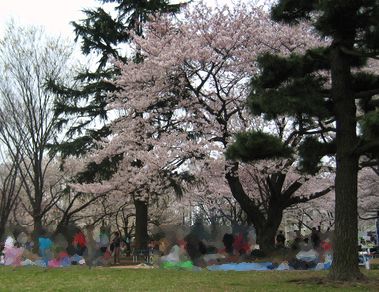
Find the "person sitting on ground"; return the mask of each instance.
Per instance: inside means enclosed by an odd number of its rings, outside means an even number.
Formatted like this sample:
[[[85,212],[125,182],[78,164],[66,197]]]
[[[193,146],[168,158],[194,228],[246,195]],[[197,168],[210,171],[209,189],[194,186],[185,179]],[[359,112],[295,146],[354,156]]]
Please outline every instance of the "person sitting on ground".
[[[207,247],[206,246],[198,237],[197,235],[193,233],[189,233],[184,239],[185,243],[185,248],[187,253],[194,265],[198,266],[202,266],[203,262],[201,258],[206,252]]]
[[[294,251],[296,251],[300,249],[301,241],[301,239],[298,235],[294,240],[291,246],[291,249]]]
[[[224,252],[228,254],[229,255],[233,255],[233,251],[234,238],[232,234],[226,233],[225,233],[223,237],[222,241],[224,245],[224,250],[221,251]]]
[[[307,238],[304,238],[302,242],[301,242],[299,246],[301,250],[306,251],[310,250],[312,247],[309,242],[309,238],[305,237]]]
[[[329,238],[327,238],[321,242],[320,245],[324,253],[330,252],[332,249],[332,245]]]
[[[285,237],[283,233],[284,232],[280,230],[276,237],[276,246],[279,248],[284,248],[285,246]]]
[[[245,255],[251,252],[250,247],[246,239],[246,235],[243,233],[241,232],[234,236],[233,248],[235,253],[235,254],[240,255],[238,256]]]

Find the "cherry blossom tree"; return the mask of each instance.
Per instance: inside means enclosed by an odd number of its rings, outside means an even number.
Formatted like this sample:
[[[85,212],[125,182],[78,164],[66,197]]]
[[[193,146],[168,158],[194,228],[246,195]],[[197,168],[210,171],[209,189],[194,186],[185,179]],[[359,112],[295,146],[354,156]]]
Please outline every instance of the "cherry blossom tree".
[[[180,204],[184,206],[191,206],[191,220],[193,217],[194,209],[197,209],[198,215],[207,223],[212,225],[235,226],[250,225],[251,223],[245,212],[238,202],[233,196],[225,178],[225,173],[224,169],[225,161],[221,155],[219,158],[208,159],[205,161],[196,161],[192,163],[189,168],[191,173],[196,173],[197,181],[186,186],[188,194],[181,200]],[[190,220],[191,225],[193,222]]]
[[[379,192],[378,175],[374,169],[370,168],[364,168],[359,172],[358,177],[358,205],[359,217],[362,219],[366,219],[373,218],[377,217],[377,213],[379,212]]]
[[[187,9],[179,19],[166,16],[157,18],[148,24],[145,37],[134,36],[135,48],[145,60],[141,64],[118,62],[121,73],[115,84],[119,91],[109,99],[109,109],[119,112],[119,118],[115,120],[111,126],[113,135],[99,143],[99,149],[87,160],[100,162],[107,158],[122,154],[117,173],[102,184],[130,194],[139,202],[146,202],[151,195],[163,193],[170,186],[175,188],[170,176],[183,174],[186,169],[197,161],[218,166],[203,175],[211,185],[214,178],[210,173],[219,173],[233,195],[251,220],[258,209],[253,206],[254,199],[242,189],[238,162],[225,162],[223,152],[234,139],[234,134],[247,129],[257,129],[266,127],[260,118],[251,118],[246,107],[246,98],[248,94],[250,77],[257,72],[256,59],[259,54],[268,51],[280,53],[285,55],[295,51],[301,51],[320,43],[319,37],[313,35],[306,24],[294,28],[273,23],[261,8],[242,5],[212,9],[200,3],[196,6]],[[278,182],[283,187],[286,175],[268,174],[270,180]],[[303,184],[298,181],[291,188],[291,195],[295,193]],[[262,242],[262,246],[270,246],[274,235],[270,234],[269,239]],[[299,198],[292,203],[297,203],[305,200]],[[328,192],[329,188],[322,190],[322,194]],[[260,220],[255,219],[255,225]],[[276,220],[280,223],[281,217]]]
[[[334,197],[334,191],[332,191],[327,194],[318,198],[306,202],[301,204],[295,205],[289,208],[284,212],[284,216],[291,225],[295,227],[295,232],[301,232],[305,227],[309,232],[313,228],[320,228],[320,231],[325,232],[335,229],[334,228],[335,217],[334,212],[334,206],[335,202]],[[325,180],[332,184],[333,175],[329,178],[325,179],[314,179],[313,184],[313,188],[319,188],[318,183],[325,184]]]
[[[321,230],[327,231],[334,228],[334,224],[335,216],[334,212],[335,204],[334,192],[331,192],[326,195],[314,200],[312,200],[306,203],[295,206],[286,211],[286,218],[290,218],[290,221],[295,223],[299,226],[303,225],[310,230],[313,227],[321,226]],[[377,184],[378,177],[374,169],[370,168],[364,168],[359,172],[358,179],[358,208],[360,221],[360,225],[365,225],[363,221],[376,219],[379,208],[378,183]],[[315,180],[314,182],[318,185],[320,183],[325,183],[325,179],[324,181]],[[331,181],[334,179],[334,174],[327,179]],[[307,224],[306,222],[311,222],[311,224]]]
[[[75,191],[70,186],[75,177],[78,172],[83,170],[84,165],[80,163],[79,159],[66,159],[63,165],[61,161],[55,160],[53,162],[47,170],[46,179],[46,185],[47,191],[51,196],[56,198],[55,203],[45,218],[45,226],[50,226],[55,229],[55,234],[63,233],[73,224],[81,223],[92,224],[97,220],[91,220],[93,218],[87,214],[89,208],[93,213],[93,217],[96,218],[104,213],[94,211],[92,206],[100,204],[102,203],[100,201],[109,199],[108,193],[99,193],[91,194]]]

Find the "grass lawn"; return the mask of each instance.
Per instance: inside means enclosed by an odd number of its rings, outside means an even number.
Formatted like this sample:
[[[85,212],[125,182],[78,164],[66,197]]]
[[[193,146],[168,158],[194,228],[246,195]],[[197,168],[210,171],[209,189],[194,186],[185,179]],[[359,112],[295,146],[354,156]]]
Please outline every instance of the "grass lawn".
[[[52,269],[47,269],[32,267],[21,267],[17,268],[5,267],[0,267],[0,291],[131,291],[250,291],[331,291],[335,290],[346,291],[379,291],[379,270],[364,272],[368,277],[368,281],[351,285],[328,283],[319,283],[325,276],[326,272],[299,272],[293,271],[285,272],[281,271],[257,272],[211,272],[206,270],[195,272],[154,269],[95,268],[90,270],[86,267],[75,267]]]

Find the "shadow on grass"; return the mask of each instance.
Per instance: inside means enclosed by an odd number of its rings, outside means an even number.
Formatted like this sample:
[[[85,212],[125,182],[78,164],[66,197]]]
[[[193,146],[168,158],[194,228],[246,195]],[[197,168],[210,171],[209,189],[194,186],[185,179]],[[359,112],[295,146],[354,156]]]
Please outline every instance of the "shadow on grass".
[[[335,281],[331,280],[326,276],[321,277],[308,277],[304,279],[292,279],[287,281],[288,283],[295,284],[298,286],[303,286],[305,287],[311,285],[317,286],[322,289],[339,289],[343,290],[356,289],[361,289],[365,291],[379,291],[379,278],[366,277],[365,279],[358,281],[351,282]]]

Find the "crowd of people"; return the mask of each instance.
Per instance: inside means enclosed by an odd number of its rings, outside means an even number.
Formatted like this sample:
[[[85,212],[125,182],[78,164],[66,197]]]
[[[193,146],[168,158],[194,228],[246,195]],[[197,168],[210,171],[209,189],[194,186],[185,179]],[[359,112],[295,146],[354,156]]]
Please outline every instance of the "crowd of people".
[[[21,232],[15,236],[11,234],[7,236],[5,241],[0,243],[0,265],[8,265],[12,266],[27,265],[35,265],[47,267],[59,267],[80,264],[86,264],[90,267],[98,265],[120,264],[120,257],[121,247],[127,248],[129,245],[127,244],[128,240],[122,238],[120,232],[116,231],[111,234],[104,228],[100,228],[100,233],[95,239],[94,232],[94,228],[91,224],[82,229],[76,228],[76,230],[70,234],[59,234],[51,235],[44,231],[38,237],[38,246],[35,246],[32,236],[24,232]]]
[[[288,244],[286,245],[285,237],[282,231],[279,231],[276,237],[276,245],[278,249],[282,249],[288,251],[284,253],[287,257],[283,259],[288,262],[289,266],[293,267],[295,269],[310,269],[314,268],[321,262],[327,261],[331,263],[332,251],[332,245],[331,241],[330,234],[322,234],[320,228],[313,227],[310,234],[306,236],[301,236],[299,232],[297,233],[295,238]]]
[[[194,229],[181,236],[170,236],[166,234],[159,239],[150,241],[147,249],[140,253],[149,264],[175,266],[175,263],[190,263],[191,266],[202,267],[232,263],[250,262],[266,260],[270,260],[274,267],[283,266],[294,269],[314,269],[321,263],[331,263],[332,247],[330,239],[318,229],[314,228],[309,236],[296,236],[291,242],[287,241],[283,231],[278,231],[275,248],[269,255],[256,244],[256,236],[254,230],[237,230],[220,234],[217,239],[209,237]],[[0,264],[7,265],[36,265],[48,267],[59,267],[78,264],[86,264],[90,267],[100,265],[120,264],[121,251],[133,256],[130,239],[122,237],[119,231],[111,233],[106,228],[101,228],[99,233],[95,238],[93,226],[87,226],[82,229],[77,228],[70,236],[60,234],[52,236],[45,232],[38,237],[38,247],[35,248],[30,236],[22,232],[15,237],[10,234],[0,249],[2,254]]]
[[[256,243],[255,233],[243,231],[224,233],[222,237],[217,240],[204,238],[195,232],[191,232],[185,236],[169,240],[164,238],[157,242],[154,242],[150,245],[153,249],[156,256],[154,261],[161,265],[169,262],[169,266],[176,266],[172,263],[184,263],[190,261],[194,266],[201,267],[207,267],[215,265],[232,264],[268,261],[273,265],[269,267],[274,268],[280,266],[289,269],[326,269],[331,266],[332,256],[332,246],[331,241],[327,234],[321,234],[319,229],[313,228],[310,236],[298,236],[292,241],[286,241],[283,231],[279,231],[276,237],[276,244],[274,249],[268,252],[267,249],[261,248]]]

